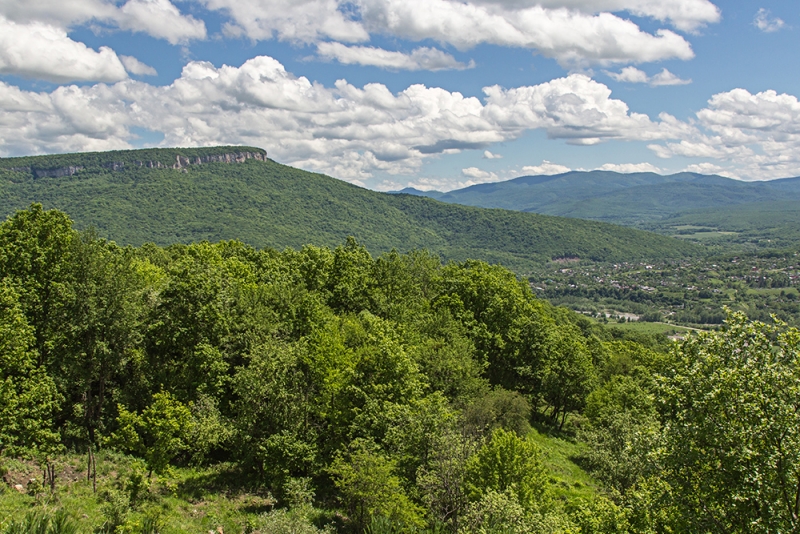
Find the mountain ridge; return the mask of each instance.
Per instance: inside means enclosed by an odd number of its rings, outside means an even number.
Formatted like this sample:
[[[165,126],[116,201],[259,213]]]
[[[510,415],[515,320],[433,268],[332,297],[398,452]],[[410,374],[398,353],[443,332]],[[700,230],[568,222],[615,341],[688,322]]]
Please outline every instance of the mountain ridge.
[[[699,209],[791,200],[800,200],[800,178],[794,177],[762,182],[746,182],[720,176],[685,172],[671,175],[661,175],[654,173],[632,173],[626,174],[609,171],[571,171],[563,174],[522,176],[507,181],[478,184],[448,192],[408,190],[409,194],[431,197],[444,202],[483,207],[499,208],[602,221],[623,225],[644,227]]]
[[[101,235],[125,244],[137,245],[150,241],[160,244],[209,240],[239,239],[259,247],[300,247],[306,244],[337,246],[352,235],[374,252],[426,248],[448,260],[483,259],[524,271],[531,265],[564,256],[608,260],[685,256],[703,253],[700,248],[655,234],[599,223],[502,210],[460,206],[411,195],[390,195],[364,189],[340,180],[278,164],[266,157],[260,160],[252,158],[236,164],[212,162],[175,168],[165,166],[180,156],[190,158],[250,150],[246,147],[216,147],[207,149],[156,149],[0,159],[0,212],[7,215],[34,202],[66,211],[80,228],[95,227]],[[33,173],[9,170],[23,165],[22,158],[32,167],[84,166],[70,176],[36,178]],[[162,161],[163,167],[125,166],[113,171],[108,161]]]

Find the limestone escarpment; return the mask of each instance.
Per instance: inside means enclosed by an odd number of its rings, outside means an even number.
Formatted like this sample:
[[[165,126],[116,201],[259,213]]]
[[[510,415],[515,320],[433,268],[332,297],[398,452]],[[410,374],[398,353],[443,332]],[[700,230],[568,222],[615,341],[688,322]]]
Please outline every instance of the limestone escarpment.
[[[224,163],[229,164],[246,162],[248,160],[266,161],[267,157],[266,152],[246,151],[240,151],[218,154],[210,154],[199,156],[190,156],[176,155],[174,162],[170,164],[155,160],[147,160],[111,161],[100,163],[100,167],[111,170],[113,172],[123,171],[127,168],[135,167],[154,168],[168,168],[183,170],[191,166],[212,163]],[[31,173],[34,178],[71,176],[87,168],[82,165],[74,165],[58,167],[43,168],[33,165],[25,166],[10,167],[12,171]]]
[[[71,176],[86,168],[83,166],[67,166],[65,167],[61,167],[45,169],[32,167],[12,167],[10,170],[20,172],[29,172],[33,174],[35,178],[50,177],[56,177]]]

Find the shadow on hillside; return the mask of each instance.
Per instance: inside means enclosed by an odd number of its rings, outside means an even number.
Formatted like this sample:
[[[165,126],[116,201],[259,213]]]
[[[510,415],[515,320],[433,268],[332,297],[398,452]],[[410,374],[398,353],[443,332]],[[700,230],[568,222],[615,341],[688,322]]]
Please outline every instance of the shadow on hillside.
[[[260,484],[249,474],[244,472],[239,468],[230,464],[220,464],[192,474],[180,482],[177,487],[177,495],[185,499],[196,501],[204,500],[208,496],[212,494],[222,494],[229,498],[233,498],[247,494],[256,499],[253,503],[245,503],[247,508],[254,507],[252,511],[256,513],[270,509],[274,503],[274,500],[264,486]]]

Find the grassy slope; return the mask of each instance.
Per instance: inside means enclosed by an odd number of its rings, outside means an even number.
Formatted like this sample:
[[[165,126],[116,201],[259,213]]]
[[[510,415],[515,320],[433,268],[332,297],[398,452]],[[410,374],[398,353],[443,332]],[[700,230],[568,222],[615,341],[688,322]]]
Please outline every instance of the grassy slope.
[[[604,224],[525,213],[457,206],[410,195],[389,195],[366,190],[323,175],[310,173],[270,161],[233,164],[215,163],[191,166],[186,170],[135,168],[114,172],[100,166],[105,161],[157,160],[171,163],[184,149],[137,151],[0,159],[0,213],[7,215],[36,201],[69,213],[80,227],[95,226],[102,235],[124,244],[191,242],[201,240],[239,239],[255,246],[294,247],[310,244],[336,246],[352,235],[374,252],[427,248],[449,259],[479,258],[524,270],[525,266],[555,257],[571,256],[607,260],[672,257],[699,253],[695,246],[652,234]],[[50,168],[62,165],[84,165],[86,169],[73,176],[35,179],[29,174],[1,169],[25,165]],[[223,147],[213,149],[192,149],[190,156],[203,155],[205,150],[221,153],[244,149]]]
[[[126,515],[126,527],[135,529],[148,516],[157,517],[163,533],[202,532],[216,531],[220,527],[228,534],[242,533],[257,515],[271,509],[275,501],[262,491],[256,492],[235,483],[236,473],[226,471],[224,466],[199,469],[173,468],[169,474],[163,477],[154,476],[140,501]],[[30,509],[52,510],[59,508],[66,510],[72,520],[79,525],[81,533],[95,532],[109,518],[109,494],[125,494],[125,487],[129,482],[133,459],[122,455],[101,452],[97,456],[97,493],[93,493],[91,485],[86,479],[86,457],[74,454],[62,456],[56,462],[57,478],[55,495],[46,490],[36,494],[20,493],[9,487],[0,493],[0,532],[10,521],[24,517]],[[41,471],[35,463],[4,459],[8,479],[27,488],[29,479],[34,478],[41,482]]]
[[[572,440],[544,433],[534,429],[528,437],[538,445],[542,454],[542,460],[548,472],[555,496],[567,502],[577,499],[589,499],[601,491],[601,485],[575,463],[574,459],[579,456],[585,446]]]
[[[248,526],[257,522],[257,517],[281,504],[262,488],[248,487],[241,475],[223,465],[205,468],[173,468],[163,477],[154,476],[140,500],[126,516],[125,526],[130,529],[140,528],[145,517],[157,517],[163,534],[215,531],[221,526],[225,534],[236,534],[248,531]],[[10,486],[0,483],[0,532],[10,521],[23,517],[31,509],[48,510],[63,508],[84,533],[94,532],[108,519],[110,494],[125,494],[134,460],[129,456],[101,451],[97,456],[97,493],[93,493],[91,485],[86,479],[86,455],[65,454],[56,460],[57,472],[56,494],[44,491],[37,495],[21,494],[12,488],[17,483],[26,488],[31,477],[41,481],[41,471],[36,463],[11,459],[2,459]],[[539,446],[556,498],[566,501],[591,498],[601,491],[600,484],[573,462],[583,446],[571,440],[532,430],[529,437]]]

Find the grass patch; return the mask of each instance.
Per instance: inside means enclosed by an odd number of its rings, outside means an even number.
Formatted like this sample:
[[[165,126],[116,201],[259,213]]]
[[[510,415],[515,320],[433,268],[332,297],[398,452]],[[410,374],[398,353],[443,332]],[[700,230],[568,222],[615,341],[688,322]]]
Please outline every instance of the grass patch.
[[[716,228],[704,226],[692,225],[680,225],[672,227],[675,231],[689,231],[693,230],[698,231],[704,230],[711,231],[716,230]]]
[[[615,328],[649,334],[663,334],[668,335],[687,332],[691,330],[690,328],[675,325],[666,323],[656,322],[644,322],[636,321],[621,323],[609,322],[609,326],[613,326]]]
[[[132,500],[131,489],[132,474],[136,468],[136,460],[122,455],[97,453],[97,493],[93,492],[91,482],[86,481],[85,456],[69,455],[60,458],[57,464],[57,479],[55,493],[41,488],[41,472],[35,463],[16,460],[4,460],[8,485],[0,493],[0,532],[12,521],[22,518],[32,509],[49,513],[63,509],[79,527],[79,532],[94,532],[110,524],[116,526],[116,532],[139,532],[147,521],[156,521],[161,533],[202,533],[211,531],[238,534],[246,531],[259,515],[272,509],[276,501],[268,493],[249,490],[236,482],[240,477],[224,465],[211,468],[174,468],[165,476],[144,480],[145,489]],[[21,493],[15,486],[23,488]]]
[[[557,498],[566,502],[572,502],[576,499],[591,499],[598,493],[600,486],[595,480],[572,460],[580,454],[583,446],[567,438],[534,430],[528,435],[540,448],[545,466],[550,475]]]
[[[691,234],[676,234],[671,237],[692,240],[703,241],[724,238],[728,238],[732,236],[738,236],[739,232],[725,231],[707,231],[703,232],[698,232]]]

